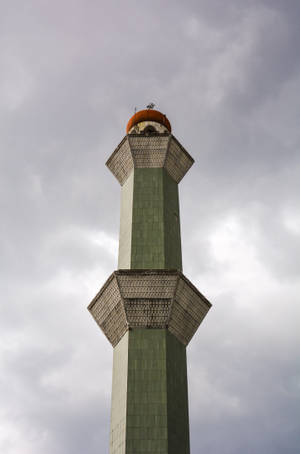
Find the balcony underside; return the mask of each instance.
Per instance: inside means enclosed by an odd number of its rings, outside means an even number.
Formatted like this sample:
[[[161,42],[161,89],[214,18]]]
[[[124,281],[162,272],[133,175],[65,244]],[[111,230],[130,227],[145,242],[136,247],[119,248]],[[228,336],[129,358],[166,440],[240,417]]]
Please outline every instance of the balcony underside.
[[[168,329],[184,346],[189,343],[211,306],[209,302],[191,283],[181,272],[174,270],[120,270],[113,273],[89,305],[88,309],[97,323],[112,345],[116,346],[125,333],[131,328],[147,328]]]

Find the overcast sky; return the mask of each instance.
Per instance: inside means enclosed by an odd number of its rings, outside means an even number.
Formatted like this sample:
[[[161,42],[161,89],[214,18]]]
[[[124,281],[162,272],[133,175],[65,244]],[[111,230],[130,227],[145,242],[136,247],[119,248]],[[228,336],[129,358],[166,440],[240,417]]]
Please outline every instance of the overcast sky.
[[[134,111],[152,102],[170,119],[174,134],[196,161],[180,185],[180,201],[184,273],[214,305],[188,347],[189,398],[192,454],[299,454],[300,437],[300,365],[299,361],[300,183],[300,0],[233,0],[153,1],[39,0],[0,1],[0,160],[1,164],[0,195],[1,338],[0,349],[0,452],[4,454],[96,454],[108,452],[112,361],[112,348],[85,308],[117,264],[120,186],[104,164],[125,134],[126,123]]]

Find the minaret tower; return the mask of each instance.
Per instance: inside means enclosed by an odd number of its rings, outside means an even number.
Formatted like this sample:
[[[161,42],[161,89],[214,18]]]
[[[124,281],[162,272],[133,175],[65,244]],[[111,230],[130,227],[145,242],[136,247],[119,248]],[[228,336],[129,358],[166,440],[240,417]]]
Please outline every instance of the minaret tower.
[[[153,109],[138,111],[127,123],[126,135],[108,160],[106,164],[121,185],[121,210],[118,271],[114,271],[87,308],[114,348],[111,419],[110,454],[190,454],[189,435],[186,347],[211,306],[209,302],[182,273],[182,268],[178,184],[195,161],[171,133],[171,126],[166,116]]]

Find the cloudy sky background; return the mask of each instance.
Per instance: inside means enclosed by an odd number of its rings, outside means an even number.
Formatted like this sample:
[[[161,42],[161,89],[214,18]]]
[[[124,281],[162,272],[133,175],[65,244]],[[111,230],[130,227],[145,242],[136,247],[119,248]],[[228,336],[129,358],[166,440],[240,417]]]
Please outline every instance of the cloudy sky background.
[[[0,3],[0,160],[1,164],[0,197],[1,338],[0,349],[0,452],[7,454],[92,454],[108,452],[112,358],[112,348],[85,308],[117,264],[120,186],[103,164],[125,134],[128,117],[151,101],[170,118],[174,134],[197,161],[180,185],[184,273],[214,305],[188,348],[189,391],[192,453],[227,454],[298,454],[300,437],[300,406],[299,321],[300,223],[299,204],[300,182],[300,4],[298,0],[197,0],[189,2],[65,0],[13,1]]]

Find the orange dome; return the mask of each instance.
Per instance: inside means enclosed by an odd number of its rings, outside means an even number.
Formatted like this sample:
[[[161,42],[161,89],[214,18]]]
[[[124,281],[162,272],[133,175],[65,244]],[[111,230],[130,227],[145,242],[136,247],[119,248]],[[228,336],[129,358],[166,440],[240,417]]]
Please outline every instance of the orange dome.
[[[142,110],[135,113],[130,119],[127,124],[126,131],[126,133],[128,133],[132,127],[141,122],[148,121],[153,121],[161,124],[164,126],[171,132],[171,125],[169,121],[165,115],[160,112],[156,110],[150,109],[145,109],[147,110]]]

